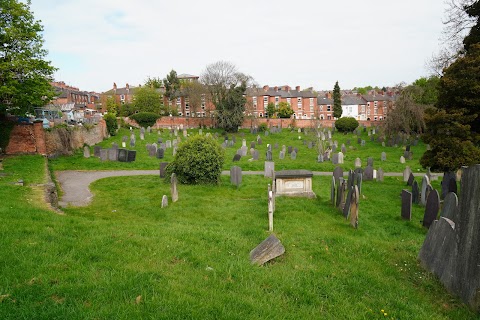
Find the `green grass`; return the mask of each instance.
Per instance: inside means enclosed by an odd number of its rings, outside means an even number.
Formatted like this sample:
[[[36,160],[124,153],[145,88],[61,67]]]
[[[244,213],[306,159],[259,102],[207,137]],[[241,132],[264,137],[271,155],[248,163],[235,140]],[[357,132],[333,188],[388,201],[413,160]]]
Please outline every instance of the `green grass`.
[[[262,267],[250,265],[249,252],[268,236],[267,205],[266,191],[269,180],[259,176],[244,176],[242,185],[237,189],[229,184],[229,178],[224,175],[220,186],[179,186],[179,201],[161,210],[160,205],[163,193],[169,195],[169,185],[155,176],[120,177],[98,180],[90,186],[95,196],[89,207],[65,209],[66,215],[60,216],[23,200],[31,198],[32,188],[11,185],[10,181],[18,176],[29,177],[28,183],[42,182],[43,160],[39,157],[6,158],[5,169],[13,175],[0,178],[1,215],[0,234],[3,240],[0,249],[0,318],[5,319],[471,319],[477,316],[447,293],[438,281],[418,265],[417,256],[426,233],[419,223],[423,215],[422,207],[414,206],[412,222],[400,220],[400,192],[405,186],[400,178],[386,178],[385,183],[363,182],[358,230],[353,229],[329,203],[330,177],[314,177],[313,187],[318,199],[277,198],[274,231],[286,248],[285,254]]]
[[[244,170],[264,171],[264,163],[266,156],[267,144],[279,143],[279,149],[273,149],[273,158],[276,170],[291,169],[305,169],[315,171],[333,171],[335,166],[330,162],[316,163],[317,155],[314,149],[310,149],[302,143],[304,139],[308,141],[313,138],[304,134],[284,129],[282,133],[266,136],[262,133],[259,134],[263,141],[262,145],[257,145],[261,159],[257,161],[250,161],[251,157],[249,153],[238,162],[232,161],[236,152],[242,145],[242,138],[240,133],[236,133],[236,145],[226,149],[226,159],[223,170],[229,170],[232,165],[238,165]],[[421,142],[416,146],[412,146],[413,160],[407,160],[405,164],[400,164],[399,158],[403,155],[404,147],[382,147],[381,143],[371,142],[366,132],[362,134],[362,138],[367,141],[365,147],[361,147],[357,142],[357,138],[352,134],[335,133],[332,138],[338,142],[338,152],[342,143],[346,143],[347,138],[351,140],[351,150],[347,145],[347,151],[344,158],[345,162],[342,167],[346,170],[354,167],[355,158],[360,157],[364,168],[368,157],[374,157],[374,168],[381,168],[386,172],[403,172],[407,164],[415,172],[424,171],[419,164],[419,160],[427,147]],[[157,142],[158,137],[162,137],[164,141],[173,139],[168,130],[161,131],[159,136],[156,130],[150,134],[146,133],[144,142],[139,139],[139,131],[135,129],[137,140],[136,148],[130,148],[127,141],[127,148],[137,150],[137,157],[135,162],[129,163],[102,161],[98,158],[92,157],[88,159],[83,158],[83,150],[79,150],[71,157],[61,157],[52,161],[52,165],[55,170],[100,170],[119,169],[123,170],[136,169],[158,169],[160,160],[149,156],[145,144]],[[111,147],[112,143],[116,142],[120,147],[123,135],[130,136],[129,130],[121,129],[117,135],[98,144],[105,148]],[[296,160],[291,160],[288,155],[282,160],[278,159],[282,145],[295,147],[299,150]],[[252,135],[247,130],[243,130],[248,148],[250,148],[250,142],[256,141],[257,135]],[[165,158],[161,161],[169,162],[173,160],[172,149],[166,149]],[[388,159],[384,162],[380,161],[382,152],[386,152]],[[189,134],[197,134],[199,130],[188,130]],[[223,135],[218,138],[219,143],[223,143]],[[229,134],[230,139],[233,134]],[[93,156],[93,146],[91,150]]]

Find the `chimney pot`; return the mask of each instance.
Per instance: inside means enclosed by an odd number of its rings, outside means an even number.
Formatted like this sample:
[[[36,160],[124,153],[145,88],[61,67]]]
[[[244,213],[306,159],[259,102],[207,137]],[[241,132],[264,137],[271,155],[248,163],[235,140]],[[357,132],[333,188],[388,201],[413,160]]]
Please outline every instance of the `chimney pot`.
[[[296,91],[300,91],[300,86],[296,86]]]

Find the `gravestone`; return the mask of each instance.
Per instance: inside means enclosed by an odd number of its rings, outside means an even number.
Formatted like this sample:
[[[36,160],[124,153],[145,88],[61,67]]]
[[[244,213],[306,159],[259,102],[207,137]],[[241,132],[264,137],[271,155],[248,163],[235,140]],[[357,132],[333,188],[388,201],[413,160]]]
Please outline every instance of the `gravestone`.
[[[154,146],[150,146],[149,151],[149,155],[150,157],[154,157],[156,154],[156,148]]]
[[[128,150],[121,148],[122,149],[118,149],[118,161],[121,162],[127,162],[128,158]]]
[[[167,167],[169,163],[167,162],[161,162],[160,165],[160,178],[165,178],[166,176],[166,167]]]
[[[83,151],[84,158],[90,158],[90,148],[87,146],[84,147],[84,153]]]
[[[428,194],[423,221],[423,226],[429,228],[433,221],[437,219],[438,211],[439,213],[440,203],[440,198],[437,190],[434,189]]]
[[[346,184],[343,178],[340,178],[337,184],[336,201],[336,207],[340,209],[343,209],[345,198]]]
[[[257,140],[258,145],[262,145],[262,139],[260,138],[258,139]]]
[[[177,181],[176,174],[174,173],[172,173],[171,178],[171,194],[172,202],[176,202],[178,199]]]
[[[172,151],[172,155],[175,156],[177,151],[177,148],[178,147],[174,146]]]
[[[113,143],[112,144],[112,149],[118,149],[119,147],[117,143],[115,142]]]
[[[237,162],[241,159],[241,155],[237,153],[234,155],[232,162],[233,160],[233,162]]]
[[[126,148],[126,142],[122,142],[122,148]]]
[[[420,200],[420,190],[417,181],[413,181],[412,186],[412,203],[419,204]]]
[[[337,182],[338,182],[340,178],[343,178],[343,173],[344,175],[343,169],[341,167],[337,166],[333,171],[333,176]]]
[[[280,241],[276,236],[272,234],[255,248],[250,252],[250,260],[252,264],[262,265],[267,262],[285,253],[285,248]]]
[[[297,153],[295,151],[291,151],[293,152],[290,154],[290,156],[292,160],[296,160]]]
[[[127,162],[131,162],[135,161],[136,157],[136,151],[134,150],[128,150],[127,155]]]
[[[232,184],[238,187],[241,184],[242,180],[242,170],[241,168],[237,166],[233,166],[230,171],[230,180]]]
[[[402,219],[407,220],[411,220],[412,208],[412,193],[407,190],[402,190],[402,198],[401,215]]]
[[[359,190],[357,186],[353,186],[353,191],[350,206],[350,223],[356,230],[358,227],[359,205],[359,198],[360,200],[359,194],[360,194]]]
[[[273,177],[273,173],[275,169],[274,162],[272,161],[265,161],[264,170],[264,177],[268,177],[271,178]]]
[[[136,142],[135,138],[131,138],[130,141],[130,147],[135,147]]]
[[[382,152],[381,155],[381,161],[385,161],[388,159],[386,157],[386,153],[384,152]]]
[[[345,144],[342,144],[341,148],[341,152],[345,154],[346,152],[346,148]]]
[[[108,160],[111,161],[117,161],[118,159],[118,149],[116,149],[110,148],[112,149],[107,149],[108,151]]]
[[[163,195],[161,204],[161,208],[165,208],[168,207],[168,197],[165,195]]]
[[[400,162],[401,164],[405,164],[405,157],[403,156],[400,157]]]
[[[259,160],[259,151],[254,149],[252,154],[253,160]]]
[[[428,186],[430,186],[430,181],[427,175],[424,175],[423,180],[422,178],[421,193],[421,203],[424,207],[426,204],[427,198],[427,194]]]
[[[101,147],[99,146],[94,146],[94,156],[96,157],[100,157],[100,153]]]
[[[164,149],[160,148],[158,150],[157,148],[156,157],[158,159],[163,159],[164,157]]]
[[[384,180],[384,172],[382,168],[379,168],[377,171],[377,181],[383,182]]]
[[[374,180],[373,179],[373,167],[371,166],[367,166],[364,171],[363,174],[363,180],[368,181]]]
[[[443,178],[441,182],[441,199],[445,199],[444,198],[448,192],[457,192],[456,179],[456,174],[453,172],[445,172],[443,176]]]
[[[311,149],[313,148],[313,144],[310,140],[308,143],[308,148]]]
[[[324,158],[323,155],[319,154],[317,157],[317,162],[319,163],[323,163],[324,162]]]
[[[369,166],[373,167],[374,159],[371,157],[370,156],[367,160],[367,166]]]
[[[354,165],[356,168],[360,168],[362,164],[361,161],[361,159],[360,158],[356,158],[354,164]]]
[[[332,162],[334,165],[338,165],[339,163],[339,158],[338,153],[333,153],[332,156]]]
[[[273,193],[271,190],[271,189],[270,185],[267,186],[269,187],[268,194],[268,210],[269,228],[269,232],[273,232],[273,216],[274,212],[273,205],[274,198]]]
[[[128,140],[128,136],[122,136],[122,142],[127,142]]]
[[[288,146],[288,154],[291,154],[293,150],[293,147],[292,146]]]
[[[246,147],[246,140],[244,139],[242,139],[242,146]]]
[[[458,204],[458,198],[456,194],[452,192],[449,192],[445,197],[440,215],[442,217],[447,218],[455,222],[455,221],[459,221],[459,217],[456,216]]]
[[[255,142],[251,142],[250,147],[251,148],[255,148],[256,145]]]
[[[297,154],[298,154],[298,148],[296,147],[294,147],[293,151]]]
[[[409,186],[412,186],[414,181],[415,181],[415,180],[414,176],[412,172],[411,171],[407,182],[408,187]]]
[[[267,150],[267,156],[266,154],[267,160],[268,161],[272,161],[272,151],[268,150]],[[257,151],[258,153],[258,150],[254,150]],[[258,161],[258,156],[257,159]]]
[[[145,140],[145,138],[144,133],[140,132],[140,140]]]
[[[247,154],[247,147],[243,147],[243,145],[240,149],[241,153],[239,153],[243,156],[246,156]]]
[[[336,180],[334,176],[332,176],[331,188],[330,199],[333,206],[335,206],[335,200],[336,186]]]
[[[339,152],[338,155],[338,164],[343,164],[344,162],[344,154],[341,152]]]
[[[170,140],[166,140],[166,148],[171,148],[172,146],[172,141]]]
[[[347,190],[348,192],[346,197],[345,202],[343,209],[343,216],[347,219],[350,213],[350,207],[352,199],[352,193],[354,192],[354,188],[353,186],[349,187],[347,185]]]
[[[279,159],[282,160],[285,158],[285,151],[280,151],[279,154]]]
[[[364,147],[366,145],[366,141],[365,140],[361,140],[361,146]]]
[[[406,166],[406,167],[403,173],[403,180],[404,182],[408,182],[410,175],[411,173],[412,175],[412,172],[409,166]]]
[[[362,139],[361,138],[357,138],[357,144],[361,144],[362,143]]]
[[[278,149],[279,148],[279,144],[277,143],[274,144],[274,149]]]
[[[332,145],[332,151],[334,154],[337,150],[337,146],[336,145]]]

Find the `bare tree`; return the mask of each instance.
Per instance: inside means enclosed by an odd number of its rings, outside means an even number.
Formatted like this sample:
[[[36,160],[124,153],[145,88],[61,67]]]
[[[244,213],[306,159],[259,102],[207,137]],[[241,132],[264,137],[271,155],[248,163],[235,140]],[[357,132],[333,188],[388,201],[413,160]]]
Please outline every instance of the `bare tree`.
[[[448,0],[446,3],[447,7],[445,11],[445,16],[446,16],[442,22],[444,26],[440,40],[443,47],[439,53],[433,55],[431,59],[427,63],[427,67],[434,75],[441,75],[444,68],[448,67],[453,62],[463,54],[463,40],[470,30],[475,24],[477,19],[467,14],[466,10],[479,0]]]
[[[185,82],[183,85],[183,92],[188,100],[192,116],[196,117],[198,111],[199,113],[201,109],[202,103],[206,103],[206,99],[205,97],[207,93],[207,88],[201,83],[197,81],[193,81],[191,82]]]

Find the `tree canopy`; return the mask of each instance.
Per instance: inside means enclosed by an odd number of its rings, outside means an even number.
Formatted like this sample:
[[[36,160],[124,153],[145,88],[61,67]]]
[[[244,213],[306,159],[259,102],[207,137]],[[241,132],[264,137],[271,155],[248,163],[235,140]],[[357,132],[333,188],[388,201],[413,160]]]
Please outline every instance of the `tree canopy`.
[[[40,107],[49,102],[54,95],[53,89],[50,84],[55,68],[45,59],[47,52],[43,47],[42,26],[39,21],[35,20],[34,16],[30,9],[30,1],[23,3],[16,0],[0,0],[0,113],[8,109],[10,113],[21,114],[32,111],[33,107]]]
[[[339,118],[342,116],[341,97],[340,88],[338,82],[339,81],[337,81],[334,86],[333,95],[334,104],[333,109],[333,113],[334,117],[338,119]]]
[[[290,104],[284,101],[283,101],[279,103],[277,114],[279,118],[290,118],[293,114],[294,112]]]
[[[156,89],[148,87],[140,87],[136,89],[133,102],[134,107],[137,111],[144,112],[150,112],[158,114],[164,113],[164,108],[161,95]]]
[[[165,88],[165,92],[164,95],[170,100],[173,98],[180,88],[181,86],[180,80],[178,79],[176,71],[172,69],[169,74],[166,75],[166,78],[163,79],[163,84]]]

